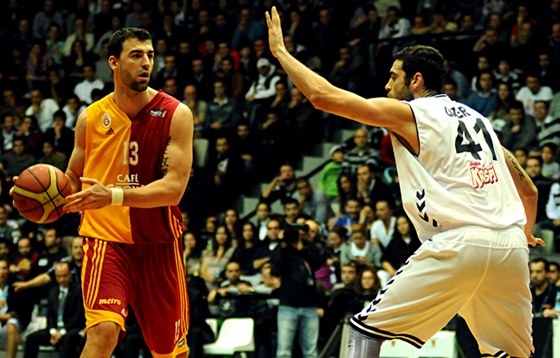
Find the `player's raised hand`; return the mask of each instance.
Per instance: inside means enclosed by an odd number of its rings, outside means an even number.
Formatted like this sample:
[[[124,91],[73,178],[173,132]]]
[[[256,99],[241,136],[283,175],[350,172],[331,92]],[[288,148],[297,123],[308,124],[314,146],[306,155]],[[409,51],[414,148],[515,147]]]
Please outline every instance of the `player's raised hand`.
[[[278,52],[282,51],[286,49],[284,43],[281,25],[280,17],[277,10],[275,6],[273,6],[270,12],[266,11],[265,15],[268,28],[269,40],[269,47],[273,55],[277,57]]]

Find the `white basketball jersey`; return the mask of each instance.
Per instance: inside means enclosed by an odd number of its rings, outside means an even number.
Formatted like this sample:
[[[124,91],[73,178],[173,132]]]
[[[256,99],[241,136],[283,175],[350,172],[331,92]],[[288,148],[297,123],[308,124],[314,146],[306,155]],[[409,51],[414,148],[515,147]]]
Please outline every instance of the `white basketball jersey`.
[[[445,94],[431,97],[421,98],[407,102],[412,108],[416,122],[420,149],[418,157],[410,152],[393,133],[391,137],[396,160],[404,208],[412,221],[422,241],[429,239],[436,233],[463,226],[475,226],[496,229],[505,229],[516,225],[524,229],[526,218],[524,208],[506,164],[502,147],[489,121],[479,113],[463,104],[450,100]]]

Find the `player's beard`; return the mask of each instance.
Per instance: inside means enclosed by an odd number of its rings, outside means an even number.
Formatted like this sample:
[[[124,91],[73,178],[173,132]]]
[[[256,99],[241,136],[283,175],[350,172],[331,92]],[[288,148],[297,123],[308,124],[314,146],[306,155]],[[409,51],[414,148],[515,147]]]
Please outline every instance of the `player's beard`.
[[[141,92],[146,91],[149,85],[149,81],[144,82],[142,83],[137,81],[136,78],[140,78],[138,77],[134,77],[129,73],[125,73],[126,72],[122,71],[119,73],[121,74],[122,82],[132,90],[137,92]]]
[[[409,101],[413,99],[413,95],[408,86],[403,86],[401,90],[399,91],[395,91],[395,89],[388,93],[387,97],[397,99],[403,101]]]

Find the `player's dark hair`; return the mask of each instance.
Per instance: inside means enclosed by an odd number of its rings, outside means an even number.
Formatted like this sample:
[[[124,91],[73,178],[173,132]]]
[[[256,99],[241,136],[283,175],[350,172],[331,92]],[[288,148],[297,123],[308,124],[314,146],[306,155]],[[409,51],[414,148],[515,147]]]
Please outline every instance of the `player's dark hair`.
[[[417,45],[407,47],[399,51],[394,55],[394,59],[402,61],[402,70],[406,73],[405,84],[409,86],[412,76],[416,73],[421,73],[424,80],[424,85],[426,89],[435,91],[440,93],[444,82],[445,71],[444,66],[444,58],[440,52],[433,47],[421,45]]]
[[[122,45],[126,39],[137,39],[140,41],[144,41],[153,40],[150,34],[147,30],[139,28],[127,27],[129,28],[123,28],[116,31],[112,34],[109,40],[108,51],[108,55],[111,56],[119,57],[122,51]]]

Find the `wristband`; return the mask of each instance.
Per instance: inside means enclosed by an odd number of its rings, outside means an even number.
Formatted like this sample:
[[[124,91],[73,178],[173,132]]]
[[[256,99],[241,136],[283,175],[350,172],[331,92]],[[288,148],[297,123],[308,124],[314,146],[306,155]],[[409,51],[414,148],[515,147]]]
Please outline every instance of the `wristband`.
[[[122,188],[111,188],[111,205],[116,206],[122,206],[124,199],[124,192]]]

